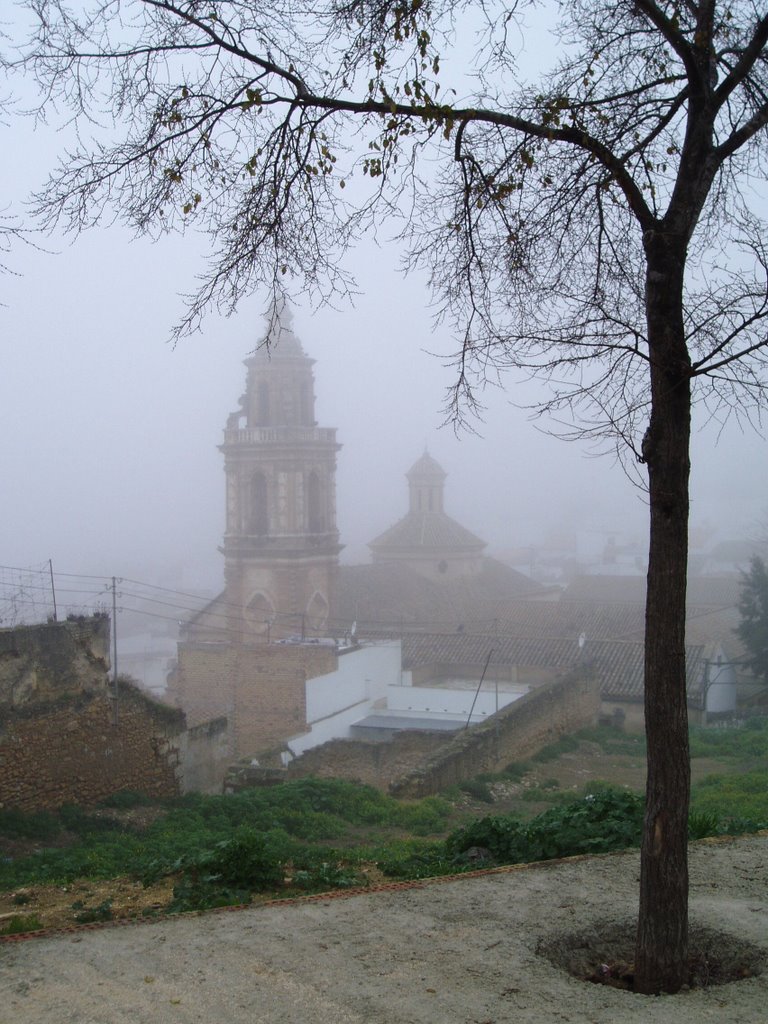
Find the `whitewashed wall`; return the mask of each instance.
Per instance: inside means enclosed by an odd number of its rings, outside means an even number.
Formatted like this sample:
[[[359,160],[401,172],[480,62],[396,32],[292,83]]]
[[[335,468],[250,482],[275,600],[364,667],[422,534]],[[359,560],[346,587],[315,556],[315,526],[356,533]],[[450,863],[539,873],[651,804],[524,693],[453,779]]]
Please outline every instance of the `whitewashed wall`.
[[[395,685],[387,688],[387,710],[399,712],[424,713],[468,717],[475,696],[475,691],[464,689],[443,689],[435,687],[419,687]],[[523,687],[516,691],[499,690],[497,704],[497,694],[492,690],[481,691],[478,695],[472,715],[472,721],[477,722],[495,713],[497,709],[503,708],[527,692],[527,688]]]
[[[706,695],[706,712],[711,713],[721,713],[735,710],[737,701],[737,679],[735,666],[727,660],[722,648],[718,648],[715,653],[715,658],[708,663],[704,683],[707,688]]]
[[[306,686],[307,721],[311,730],[288,741],[288,748],[296,756],[331,739],[348,738],[350,726],[368,714],[378,702],[384,703],[388,688],[400,683],[401,663],[401,641],[384,641],[380,643],[339,653],[337,671],[308,680]]]
[[[341,652],[338,658],[338,667],[335,672],[308,680],[306,690],[306,706],[307,723],[312,724],[336,713],[352,704],[384,698],[387,687],[400,682],[401,660],[401,645],[399,641],[388,641]]]
[[[286,745],[294,757],[325,742],[350,737],[350,727],[375,710],[404,717],[447,716],[453,719],[467,719],[475,694],[474,689],[416,687],[410,686],[411,672],[401,672],[401,645],[399,641],[385,641],[340,653],[336,671],[307,680],[306,688],[307,719],[310,731],[291,738]],[[527,692],[527,686],[516,690],[500,689],[497,696],[494,689],[487,689],[479,694],[472,715],[472,723],[481,721]]]

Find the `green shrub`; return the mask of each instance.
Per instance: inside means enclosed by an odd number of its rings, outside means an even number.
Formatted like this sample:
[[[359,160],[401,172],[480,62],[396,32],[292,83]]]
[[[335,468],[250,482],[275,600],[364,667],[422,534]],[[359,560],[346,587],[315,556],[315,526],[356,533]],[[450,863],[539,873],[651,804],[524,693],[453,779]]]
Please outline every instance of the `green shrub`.
[[[725,835],[739,835],[755,833],[759,831],[768,829],[768,819],[763,819],[759,821],[754,819],[731,817],[720,823],[718,834]]]
[[[417,879],[433,877],[470,870],[469,866],[458,862],[453,854],[448,852],[444,842],[420,842],[409,840],[398,843],[393,843],[376,852],[376,863],[380,870],[389,877],[400,879]]]
[[[251,893],[246,890],[227,887],[211,880],[185,876],[174,886],[172,899],[165,909],[169,913],[178,913],[211,909],[219,907],[245,905],[251,902]]]
[[[183,857],[168,868],[180,871],[181,876],[173,890],[173,898],[167,909],[174,912],[208,909],[222,906],[239,905],[250,902],[252,893],[279,889],[284,883],[284,865],[275,855],[264,836],[247,826],[240,826],[231,838],[216,843],[213,848],[192,856]]]
[[[490,804],[494,803],[494,798],[487,781],[476,778],[463,781],[459,784],[460,790],[478,801]]]
[[[446,841],[446,851],[456,857],[473,847],[486,848],[497,863],[521,863],[585,853],[598,853],[635,846],[640,840],[643,810],[641,797],[627,791],[612,789],[603,789],[586,794],[583,798],[549,809],[527,823],[510,816],[487,817],[476,821],[450,834]]]
[[[742,760],[758,757],[768,757],[768,732],[762,719],[751,719],[742,727],[711,728],[693,727],[690,731],[690,743],[691,757],[733,758]]]
[[[291,880],[291,887],[306,892],[318,892],[357,887],[363,884],[364,880],[362,876],[348,867],[335,863],[325,861],[310,868],[295,871]]]
[[[68,831],[81,837],[85,837],[100,833],[135,831],[129,826],[119,823],[109,816],[101,816],[75,805],[65,805],[59,809],[58,816],[62,826]]]
[[[531,766],[529,762],[511,762],[506,766],[501,774],[504,779],[515,782],[522,781],[525,775],[531,771]]]
[[[93,907],[88,907],[81,901],[77,901],[72,904],[72,908],[79,911],[75,916],[75,920],[79,923],[88,923],[109,921],[113,918],[112,907],[112,898],[107,898],[99,904]]]
[[[595,743],[606,753],[615,754],[645,756],[646,748],[646,739],[644,733],[627,733],[610,726],[598,726],[583,729],[574,734],[577,740]]]
[[[542,763],[554,760],[566,753],[574,752],[579,749],[579,740],[573,735],[564,735],[558,740],[544,747],[532,756],[531,760],[538,763]]]
[[[0,929],[0,935],[11,935],[34,931],[41,930],[44,926],[36,916],[26,916],[14,915],[4,923]]]
[[[728,774],[715,774],[707,776],[693,787],[691,803],[692,809],[698,812],[714,814],[724,819],[728,817],[746,819],[756,822],[768,822],[768,768],[761,768],[750,771]]]
[[[720,832],[720,819],[715,813],[691,811],[689,814],[688,825],[688,834],[689,840],[695,840],[716,835]]]
[[[38,841],[49,841],[57,837],[61,830],[60,824],[53,814],[46,812],[27,813],[17,809],[3,807],[0,811],[0,835],[12,839],[28,839]]]
[[[392,826],[407,830],[418,836],[424,836],[436,833],[442,830],[452,810],[450,802],[442,797],[433,796],[414,801],[401,802],[391,799],[392,805],[388,823]]]
[[[217,843],[213,850],[206,852],[185,867],[185,871],[203,872],[228,886],[253,891],[262,891],[278,888],[284,881],[284,868],[269,847],[265,837],[247,826],[241,826],[231,838]]]
[[[555,779],[548,779],[539,784],[525,788],[520,795],[520,799],[525,802],[536,802],[561,803],[572,801],[574,797],[574,791],[563,791],[559,789],[559,782]]]

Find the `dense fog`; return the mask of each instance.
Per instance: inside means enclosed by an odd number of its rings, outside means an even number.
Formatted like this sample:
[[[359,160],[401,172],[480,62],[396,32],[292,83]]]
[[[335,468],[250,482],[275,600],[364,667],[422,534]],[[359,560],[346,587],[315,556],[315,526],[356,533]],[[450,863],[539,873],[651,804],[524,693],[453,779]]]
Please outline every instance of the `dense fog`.
[[[264,335],[265,294],[243,301],[234,316],[209,315],[200,333],[171,348],[167,341],[205,254],[195,234],[157,241],[133,240],[123,228],[106,223],[75,241],[32,234],[3,256],[0,293],[3,519],[1,563],[8,566],[38,566],[50,558],[60,571],[134,576],[177,586],[215,590],[221,582],[222,561],[217,551],[223,529],[224,493],[223,459],[217,449],[227,417],[244,389],[245,359]],[[337,506],[344,561],[366,561],[368,542],[404,513],[408,504],[404,473],[426,447],[447,471],[446,511],[488,542],[490,554],[528,551],[532,561],[544,547],[598,550],[608,536],[643,547],[648,525],[643,495],[610,454],[597,457],[590,447],[557,439],[558,423],[532,420],[525,407],[546,396],[541,386],[507,377],[478,394],[486,415],[459,434],[443,422],[446,391],[456,379],[449,358],[456,344],[448,326],[434,323],[425,280],[398,275],[398,249],[383,238],[380,247],[366,241],[347,261],[358,277],[358,298],[318,308],[294,290],[294,327],[315,366],[317,423],[338,428]],[[754,536],[766,517],[765,440],[749,427],[695,419],[691,515],[695,542]],[[0,129],[6,159],[0,167],[0,196],[7,215],[24,215],[23,198],[42,180],[67,133],[7,116]]]
[[[52,560],[63,571],[134,575],[191,586],[216,587],[222,570],[217,549],[223,530],[224,487],[223,460],[217,449],[228,413],[235,409],[245,383],[244,359],[264,335],[264,297],[247,300],[233,317],[209,316],[200,334],[171,347],[166,340],[183,301],[178,295],[195,272],[194,242],[178,239],[158,243],[134,242],[116,228],[81,238],[73,247],[49,254],[24,248],[13,254],[14,274],[0,279],[5,304],[0,313],[3,347],[2,397],[3,563],[16,567]],[[458,434],[444,422],[445,390],[455,378],[445,359],[454,344],[449,331],[433,324],[424,283],[396,275],[395,251],[364,248],[359,257],[361,294],[354,304],[316,310],[300,298],[294,307],[294,328],[315,364],[316,413],[319,425],[338,428],[338,522],[347,561],[367,560],[367,543],[407,509],[406,471],[426,447],[448,472],[445,510],[488,542],[492,553],[564,543],[565,535],[616,534],[618,540],[644,540],[647,527],[643,493],[610,454],[597,457],[587,445],[565,442],[544,432],[558,425],[532,419],[524,407],[542,393],[540,387],[507,379],[483,392],[485,419]],[[765,441],[756,433],[699,421],[694,439],[692,525],[713,539],[751,536],[764,512]]]

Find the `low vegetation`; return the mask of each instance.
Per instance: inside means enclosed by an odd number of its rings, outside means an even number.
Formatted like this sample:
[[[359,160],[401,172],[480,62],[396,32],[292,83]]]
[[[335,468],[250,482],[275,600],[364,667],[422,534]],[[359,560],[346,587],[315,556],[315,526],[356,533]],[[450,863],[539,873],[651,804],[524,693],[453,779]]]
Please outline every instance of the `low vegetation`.
[[[127,877],[147,888],[165,880],[170,898],[145,912],[175,912],[244,903],[273,894],[294,895],[359,886],[388,878],[411,879],[472,870],[479,866],[516,863],[628,848],[639,844],[643,803],[637,786],[609,785],[594,777],[576,789],[572,780],[607,766],[613,781],[622,781],[617,766],[625,764],[632,779],[643,759],[643,739],[607,729],[592,729],[565,738],[540,752],[531,762],[510,764],[505,771],[467,781],[443,796],[408,802],[395,800],[370,787],[340,780],[305,779],[228,796],[190,795],[161,803],[123,791],[93,810],[67,806],[59,811],[27,815],[0,808],[0,890],[11,893],[11,906],[22,909],[36,885],[65,888],[78,878],[104,882]],[[692,730],[693,758],[719,770],[702,774],[694,787],[689,829],[691,838],[756,830],[768,826],[768,729],[764,720],[753,720],[741,728]],[[91,898],[71,901],[72,921],[104,921],[120,916],[103,887]],[[34,907],[29,914],[12,911],[3,916],[2,934],[38,929],[41,925]]]

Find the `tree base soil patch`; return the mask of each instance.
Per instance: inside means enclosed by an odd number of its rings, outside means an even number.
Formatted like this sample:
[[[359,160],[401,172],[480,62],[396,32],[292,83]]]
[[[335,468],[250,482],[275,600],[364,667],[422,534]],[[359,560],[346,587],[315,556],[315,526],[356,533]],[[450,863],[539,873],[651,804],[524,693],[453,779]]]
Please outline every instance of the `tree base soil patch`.
[[[636,922],[630,921],[619,923],[606,921],[597,923],[580,932],[565,934],[541,943],[537,951],[552,963],[582,981],[634,992],[634,953]],[[765,968],[765,953],[752,944],[730,934],[702,927],[692,926],[689,935],[688,974],[684,990],[725,985],[759,975]]]

